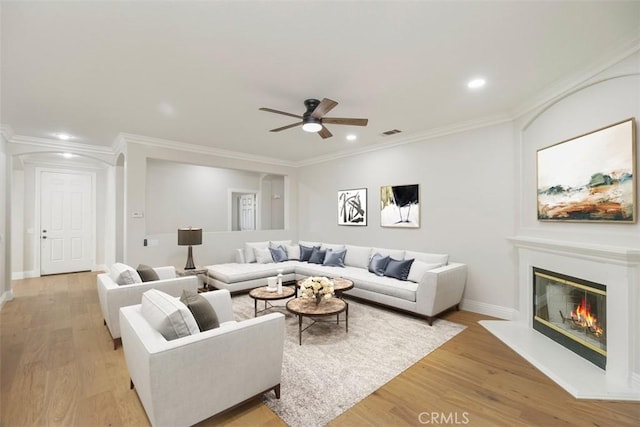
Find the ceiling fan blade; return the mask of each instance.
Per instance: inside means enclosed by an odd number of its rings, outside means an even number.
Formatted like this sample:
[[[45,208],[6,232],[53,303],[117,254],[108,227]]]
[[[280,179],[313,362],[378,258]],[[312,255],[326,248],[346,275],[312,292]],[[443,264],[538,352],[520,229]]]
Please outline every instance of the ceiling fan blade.
[[[285,126],[279,128],[271,129],[270,132],[277,132],[291,128],[298,126],[303,124],[302,120],[301,122],[299,122]]]
[[[302,119],[302,116],[277,110],[271,109],[272,108],[261,107],[263,108],[259,108],[259,110],[274,113],[284,115],[297,118]]]
[[[333,136],[331,132],[324,126],[322,126],[322,129],[317,133],[324,139],[329,138]]]
[[[359,126],[366,126],[368,123],[368,119],[356,118],[323,118],[322,121],[323,123],[332,124],[346,125]]]
[[[311,114],[312,117],[319,119],[321,118],[338,104],[337,102],[327,98],[324,98],[318,105]]]

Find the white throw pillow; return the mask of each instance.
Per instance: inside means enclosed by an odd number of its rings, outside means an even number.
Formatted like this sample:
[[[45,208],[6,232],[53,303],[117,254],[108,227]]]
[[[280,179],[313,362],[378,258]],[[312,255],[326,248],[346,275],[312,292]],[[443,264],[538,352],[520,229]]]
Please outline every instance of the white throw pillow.
[[[274,261],[272,257],[271,252],[269,248],[263,249],[257,248],[252,249],[254,250],[255,258],[257,263],[262,264],[273,263]]]
[[[254,248],[263,249],[268,249],[269,245],[268,240],[263,242],[249,242],[245,243],[245,249],[244,247],[245,257],[245,263],[251,263],[256,262],[256,256],[255,258]]]
[[[359,267],[359,268],[368,269],[371,256],[372,256],[371,247],[366,247],[350,245],[345,245],[346,253],[344,261],[346,266]]]
[[[300,258],[300,246],[298,245],[284,245],[285,249],[287,253],[287,256],[289,260],[299,260]]]
[[[291,245],[292,241],[290,240],[283,240],[281,241],[270,241],[269,244],[270,247],[275,247],[282,246]]]
[[[425,273],[430,270],[440,267],[442,265],[435,263],[426,263],[415,259],[411,266],[407,280],[418,283],[421,281]]]
[[[137,271],[133,268],[125,264],[121,263],[116,263],[112,265],[110,275],[111,279],[119,285],[124,285],[138,283],[142,283],[142,280]]]
[[[388,256],[393,259],[398,260],[409,259],[404,257],[406,251],[402,250],[388,249],[381,248],[377,248],[373,247],[372,250],[371,254],[379,253],[383,256]]]
[[[345,245],[341,244],[330,244],[322,243],[321,246],[321,250],[326,250],[330,249],[334,251],[340,251],[344,249],[345,249]]]
[[[194,317],[188,307],[177,298],[156,289],[150,289],[142,294],[141,309],[142,315],[153,328],[163,335],[165,339],[170,340],[194,334],[200,332]]]
[[[418,252],[410,251],[406,251],[405,254],[404,259],[413,259],[427,263],[433,264],[434,263],[439,264],[439,266],[447,265],[448,261],[448,254],[441,254]]]
[[[300,241],[299,241],[298,244],[307,247],[314,247],[321,246],[321,242]]]

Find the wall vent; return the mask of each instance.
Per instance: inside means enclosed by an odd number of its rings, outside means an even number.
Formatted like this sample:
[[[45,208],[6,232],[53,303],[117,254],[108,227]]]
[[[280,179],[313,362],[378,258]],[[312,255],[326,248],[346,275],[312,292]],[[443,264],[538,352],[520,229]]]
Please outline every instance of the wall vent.
[[[399,133],[403,132],[402,131],[397,129],[391,129],[393,130],[389,130],[381,133],[383,134],[380,135],[384,136],[388,136],[393,135]]]

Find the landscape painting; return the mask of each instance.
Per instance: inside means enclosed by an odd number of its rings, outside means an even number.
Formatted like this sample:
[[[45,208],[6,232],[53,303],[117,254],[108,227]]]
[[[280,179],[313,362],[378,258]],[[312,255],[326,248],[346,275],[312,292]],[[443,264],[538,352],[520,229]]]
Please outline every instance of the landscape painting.
[[[636,222],[635,181],[635,123],[633,118],[537,151],[537,218],[542,221],[578,221],[632,223]]]
[[[345,190],[340,190],[338,193],[338,225],[346,225],[367,226],[367,191],[366,187],[361,189]]]
[[[381,187],[380,195],[381,207],[381,227],[419,228],[420,224],[419,187],[417,183],[413,185],[385,186]]]

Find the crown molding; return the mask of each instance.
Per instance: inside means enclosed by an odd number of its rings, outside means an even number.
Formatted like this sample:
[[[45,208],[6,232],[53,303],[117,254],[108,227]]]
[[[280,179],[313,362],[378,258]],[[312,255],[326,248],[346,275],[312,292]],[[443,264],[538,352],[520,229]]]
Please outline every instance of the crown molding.
[[[280,159],[227,150],[194,144],[174,141],[126,133],[120,133],[116,140],[116,145],[131,143],[136,143],[161,148],[191,152],[199,154],[209,155],[239,160],[263,163],[279,166],[294,167],[298,165],[294,162],[288,161],[284,161]]]
[[[110,147],[92,145],[67,141],[61,141],[52,139],[17,135],[13,135],[9,140],[10,143],[18,145],[27,145],[41,147],[57,151],[61,151],[80,152],[88,154],[106,155],[108,156],[112,155],[112,151]]]
[[[413,143],[422,142],[442,137],[500,124],[514,120],[513,118],[505,113],[498,114],[443,127],[432,129],[428,131],[409,135],[403,138],[394,140],[393,142],[377,144],[372,146],[340,152],[307,160],[304,160],[296,163],[297,168],[332,161],[339,159],[392,148]]]
[[[0,124],[0,136],[1,136],[8,142],[13,138],[14,134],[13,129],[8,125],[4,124]]]

